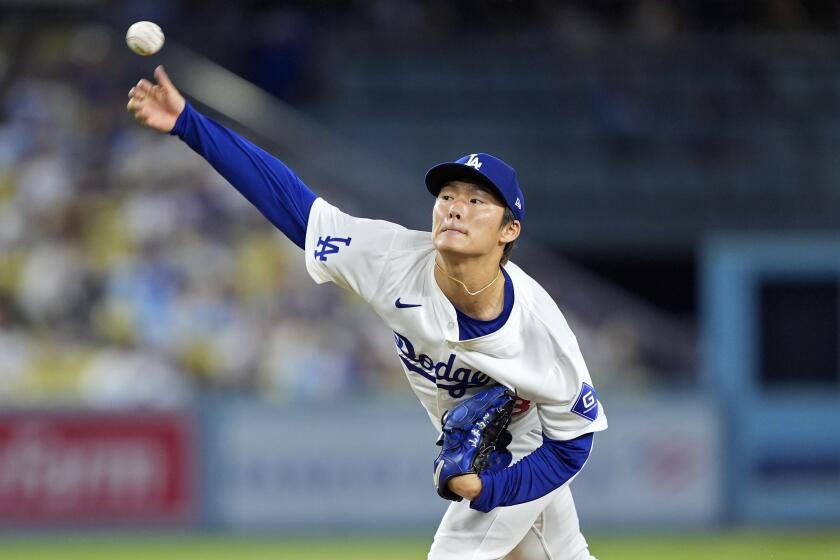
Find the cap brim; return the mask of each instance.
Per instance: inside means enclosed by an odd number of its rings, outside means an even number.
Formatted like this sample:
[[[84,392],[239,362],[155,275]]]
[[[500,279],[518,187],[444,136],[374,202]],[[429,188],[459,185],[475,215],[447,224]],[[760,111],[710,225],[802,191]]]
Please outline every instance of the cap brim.
[[[500,190],[492,181],[479,171],[472,167],[464,164],[450,162],[440,164],[432,168],[427,172],[425,180],[427,188],[432,195],[437,196],[444,185],[448,182],[456,181],[460,180],[474,182],[489,187],[501,201],[506,201]]]

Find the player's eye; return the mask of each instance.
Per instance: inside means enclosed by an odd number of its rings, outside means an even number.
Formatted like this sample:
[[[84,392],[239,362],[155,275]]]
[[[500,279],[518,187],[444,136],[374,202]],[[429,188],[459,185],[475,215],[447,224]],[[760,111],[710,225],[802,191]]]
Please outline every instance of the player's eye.
[[[470,201],[472,204],[483,203],[483,200],[482,200],[478,198],[472,198]]]

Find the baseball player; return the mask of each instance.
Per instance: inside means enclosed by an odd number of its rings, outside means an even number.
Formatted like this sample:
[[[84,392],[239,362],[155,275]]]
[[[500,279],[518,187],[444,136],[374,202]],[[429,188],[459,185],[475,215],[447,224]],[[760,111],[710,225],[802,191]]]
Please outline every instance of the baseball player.
[[[553,300],[535,281],[507,259],[525,218],[525,200],[513,168],[490,154],[476,153],[433,167],[426,176],[426,186],[434,197],[431,232],[413,231],[392,223],[349,216],[313,193],[286,165],[241,137],[197,112],[176,89],[161,66],[155,70],[156,84],[144,79],[129,91],[128,110],[145,126],[177,136],[204,158],[304,252],[307,271],[318,284],[331,281],[362,296],[393,331],[397,354],[410,385],[437,429],[443,428],[442,415],[490,388],[504,386],[517,397],[508,428],[511,466],[453,476],[442,482],[437,461],[435,478],[439,493],[454,500],[448,508],[435,535],[428,557],[437,560],[521,558],[578,560],[593,558],[581,533],[569,485],[587,460],[595,433],[608,425],[573,333]]]

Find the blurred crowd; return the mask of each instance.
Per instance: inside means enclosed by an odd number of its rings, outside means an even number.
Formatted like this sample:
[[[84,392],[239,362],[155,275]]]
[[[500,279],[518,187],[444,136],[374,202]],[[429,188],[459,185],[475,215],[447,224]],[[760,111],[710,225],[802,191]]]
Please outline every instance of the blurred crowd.
[[[339,290],[317,289],[305,273],[300,250],[289,243],[207,165],[178,140],[142,129],[125,113],[123,83],[107,83],[109,61],[63,56],[30,59],[32,71],[14,76],[2,92],[0,128],[0,405],[40,403],[103,406],[137,405],[172,406],[188,402],[201,390],[259,391],[267,397],[317,399],[357,392],[387,392],[402,385],[389,334],[363,305]],[[51,37],[65,47],[80,38],[72,35]]]

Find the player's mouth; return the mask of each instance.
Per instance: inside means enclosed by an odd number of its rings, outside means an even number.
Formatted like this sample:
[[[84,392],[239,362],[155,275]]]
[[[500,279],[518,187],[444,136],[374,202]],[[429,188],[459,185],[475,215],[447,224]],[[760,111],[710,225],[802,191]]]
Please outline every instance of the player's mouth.
[[[453,227],[448,227],[444,226],[443,228],[442,226],[440,233],[445,233],[449,232],[462,234],[463,235],[467,235],[466,231],[459,228]]]

